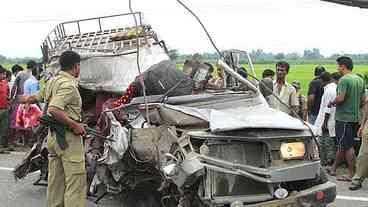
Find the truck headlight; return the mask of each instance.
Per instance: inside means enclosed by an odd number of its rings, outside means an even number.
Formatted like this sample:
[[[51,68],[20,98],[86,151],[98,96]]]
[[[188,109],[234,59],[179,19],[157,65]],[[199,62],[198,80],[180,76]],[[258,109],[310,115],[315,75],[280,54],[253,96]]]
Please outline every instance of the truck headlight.
[[[280,148],[281,154],[282,159],[287,160],[303,158],[305,154],[305,146],[304,142],[291,142],[287,143],[282,143]]]

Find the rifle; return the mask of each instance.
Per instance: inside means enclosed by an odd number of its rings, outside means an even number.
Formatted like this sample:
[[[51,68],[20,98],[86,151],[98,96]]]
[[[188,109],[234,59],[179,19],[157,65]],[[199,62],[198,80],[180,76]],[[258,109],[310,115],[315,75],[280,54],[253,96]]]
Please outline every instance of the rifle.
[[[101,134],[100,132],[91,128],[87,126],[85,126],[86,135],[92,135],[99,138],[103,139],[107,141],[115,142],[115,140],[111,139],[111,135],[107,137],[106,137],[102,135]]]
[[[41,124],[49,128],[56,133],[56,138],[57,142],[62,150],[65,150],[68,146],[68,145],[65,139],[65,133],[68,128],[66,125],[58,121],[52,117],[46,114],[40,117],[39,120]],[[89,134],[102,139],[114,142],[116,140],[114,140],[109,137],[102,136],[101,133],[91,128],[86,125],[85,128],[86,133],[85,136]]]

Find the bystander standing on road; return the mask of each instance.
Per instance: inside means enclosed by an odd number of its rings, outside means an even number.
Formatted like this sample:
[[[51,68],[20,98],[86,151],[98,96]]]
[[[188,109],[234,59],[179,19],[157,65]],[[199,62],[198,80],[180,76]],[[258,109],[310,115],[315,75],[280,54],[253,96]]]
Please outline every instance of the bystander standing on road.
[[[301,85],[299,80],[294,80],[292,83],[292,85],[296,90],[298,100],[299,104],[299,105],[296,112],[300,118],[301,118],[305,121],[307,121],[307,101],[305,96],[304,96],[300,93]]]
[[[13,79],[13,76],[11,71],[7,70],[6,71],[6,80],[7,78],[9,88],[11,88],[11,85],[10,85]]]
[[[5,148],[7,148],[8,142],[8,120],[9,109],[8,102],[9,94],[8,96],[9,91],[8,82],[6,78],[6,71],[0,64],[0,142],[1,146],[0,153],[4,153],[5,152]]]
[[[18,74],[24,70],[20,65],[16,64],[12,66],[11,71],[12,75],[11,80],[9,84],[9,87],[10,91],[11,93],[11,91],[13,88],[15,81],[16,78]],[[10,97],[12,97],[11,94],[10,92],[10,94],[9,93]]]
[[[319,110],[323,93],[323,89],[321,81],[319,77],[320,75],[326,71],[324,67],[322,66],[317,66],[314,71],[314,74],[315,78],[310,82],[308,92],[308,121],[310,124],[314,124],[319,112]]]
[[[16,99],[23,95],[24,93],[24,84],[27,79],[32,75],[32,69],[37,66],[35,61],[29,61],[27,64],[27,68],[24,72],[23,69],[19,72],[16,74],[16,78],[14,84],[12,88],[12,96],[16,98]]]
[[[38,77],[38,69],[36,68],[32,68],[30,77],[24,82],[24,94],[27,95],[34,95],[38,93],[39,89],[39,82],[36,77]]]
[[[337,57],[338,72],[343,75],[340,79],[337,86],[337,97],[331,102],[330,102],[328,107],[332,107],[336,106],[335,121],[336,119],[335,126],[337,149],[335,160],[331,168],[327,168],[330,175],[336,175],[336,170],[339,164],[345,157],[348,167],[348,174],[337,178],[340,181],[350,182],[354,174],[356,157],[354,147],[354,139],[356,136],[359,126],[359,122],[361,119],[361,107],[365,97],[364,80],[357,75],[352,73],[353,67],[353,60],[349,57],[343,56],[338,58]]]
[[[363,181],[368,177],[368,96],[366,96],[365,99],[364,108],[364,112],[362,120],[361,125],[358,131],[358,137],[361,137],[361,145],[358,157],[357,158],[356,172],[353,178],[353,180],[350,187],[348,188],[351,190],[357,190],[361,188],[362,186]]]
[[[294,111],[295,112],[299,104],[295,88],[290,84],[286,82],[286,77],[289,72],[290,66],[287,62],[283,61],[279,61],[281,62],[276,63],[276,79],[273,83],[273,90],[274,94],[278,96],[279,98],[283,103],[282,103],[273,96],[271,96],[270,101],[270,106],[275,109],[286,113],[293,116],[297,116],[292,112]]]
[[[315,124],[317,128],[317,134],[319,137],[321,162],[323,166],[332,165],[336,155],[336,151],[335,118],[336,107],[328,107],[328,104],[333,101],[336,97],[337,83],[341,76],[338,72],[331,74],[328,72],[324,72],[321,76],[322,85],[324,89],[324,93],[322,97],[321,102],[320,108]]]
[[[18,65],[14,65],[12,69],[15,72],[13,72],[16,76],[14,83],[11,90],[12,104],[10,118],[10,130],[11,128],[10,138],[15,145],[19,138],[25,139],[24,138],[23,136],[19,137],[18,137],[23,129],[18,125],[17,124],[17,115],[19,108],[20,104],[19,103],[19,97],[23,95],[24,93],[24,83],[31,75],[32,68],[37,64],[33,61],[29,61],[27,64],[27,70],[23,71],[22,67]]]
[[[15,100],[16,93],[12,93],[13,85],[14,87],[15,80],[18,74],[23,71],[23,69],[20,65],[16,64],[14,65],[13,65],[11,69],[12,75],[11,82],[10,80],[9,87],[10,91],[9,95],[10,99],[9,116],[9,121],[8,138],[9,146],[12,148],[16,146],[17,139],[16,135],[16,130],[15,123],[17,110],[19,105]]]
[[[32,147],[35,141],[35,137],[32,129],[38,125],[39,125],[39,121],[38,121],[42,114],[42,112],[40,108],[39,108],[37,104],[22,104],[24,105],[20,105],[17,114],[17,122],[16,124],[22,128],[24,133],[24,145]],[[39,81],[35,78],[38,77],[38,68],[34,67],[32,70],[31,76],[24,82],[24,95],[28,95],[29,96],[37,94],[39,90]]]
[[[6,79],[8,83],[8,89],[9,87],[8,94],[8,98],[10,101],[11,97],[11,92],[10,94],[11,90],[10,92],[13,83],[11,82],[14,82],[12,72],[8,70],[6,70]]]
[[[265,69],[262,74],[262,78],[260,81],[259,88],[262,94],[265,98],[268,103],[269,103],[270,99],[270,95],[272,95],[273,89],[273,81],[275,74],[275,73],[273,70],[269,69]]]
[[[27,69],[24,71],[19,72],[16,77],[12,90],[12,97],[14,97],[14,100],[16,104],[17,104],[15,113],[15,117],[14,116],[14,112],[12,112],[12,120],[14,117],[15,119],[11,121],[11,127],[15,129],[16,129],[16,131],[15,135],[19,135],[22,140],[22,144],[25,145],[31,133],[29,131],[27,126],[28,125],[23,122],[23,116],[28,108],[28,106],[23,104],[19,104],[19,97],[20,97],[25,94],[25,86],[24,88],[25,83],[28,79],[32,77],[32,71],[36,69],[37,65],[36,61],[31,60],[27,62]]]

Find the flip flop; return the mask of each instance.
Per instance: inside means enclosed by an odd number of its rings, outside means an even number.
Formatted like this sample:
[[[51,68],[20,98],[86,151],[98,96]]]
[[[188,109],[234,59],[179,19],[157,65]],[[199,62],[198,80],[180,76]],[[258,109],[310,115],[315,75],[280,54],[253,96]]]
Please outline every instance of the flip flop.
[[[336,172],[333,172],[331,168],[332,167],[327,167],[326,170],[327,174],[331,176],[336,176]]]
[[[352,177],[351,179],[348,175],[344,175],[337,178],[338,181],[347,182],[352,182]]]

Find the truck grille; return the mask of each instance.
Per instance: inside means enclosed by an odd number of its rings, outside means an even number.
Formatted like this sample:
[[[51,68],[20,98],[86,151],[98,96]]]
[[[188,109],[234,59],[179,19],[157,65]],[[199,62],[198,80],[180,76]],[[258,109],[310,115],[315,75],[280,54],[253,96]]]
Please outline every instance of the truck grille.
[[[227,161],[236,163],[249,165],[257,167],[265,168],[266,164],[266,156],[264,143],[258,142],[230,142],[223,142],[221,143],[218,142],[209,144],[209,156]],[[266,194],[270,195],[270,190],[268,184],[263,183],[250,179],[246,177],[208,170],[207,183],[212,183],[211,188],[206,188],[212,192],[210,192],[211,196],[218,196],[220,197],[225,196],[258,195]]]
[[[266,148],[264,143],[260,142],[230,142],[232,143],[224,142],[217,142],[208,144],[209,150],[209,156],[227,161],[241,164],[250,165],[255,167],[266,168]]]

